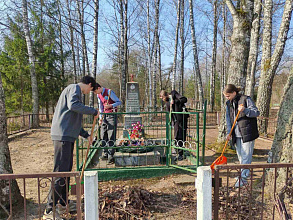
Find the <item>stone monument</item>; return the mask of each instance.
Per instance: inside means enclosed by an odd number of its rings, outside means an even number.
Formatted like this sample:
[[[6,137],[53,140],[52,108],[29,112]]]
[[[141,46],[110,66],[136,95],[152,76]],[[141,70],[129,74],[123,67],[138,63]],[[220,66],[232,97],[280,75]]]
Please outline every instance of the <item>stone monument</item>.
[[[132,124],[135,123],[140,122],[142,125],[142,118],[139,114],[140,110],[140,105],[139,86],[138,82],[134,82],[133,79],[133,75],[131,75],[131,82],[127,82],[126,91],[126,113],[134,113],[132,114],[126,114],[124,117],[124,128],[123,137],[127,137],[128,135],[128,130],[132,128]]]

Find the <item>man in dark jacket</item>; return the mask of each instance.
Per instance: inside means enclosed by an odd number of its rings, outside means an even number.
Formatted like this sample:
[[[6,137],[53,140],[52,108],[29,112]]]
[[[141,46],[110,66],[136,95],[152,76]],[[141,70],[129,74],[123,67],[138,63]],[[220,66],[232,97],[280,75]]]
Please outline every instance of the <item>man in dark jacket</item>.
[[[88,94],[96,88],[96,83],[93,77],[87,76],[82,78],[80,83],[67,86],[60,95],[53,117],[51,129],[51,136],[54,146],[54,172],[68,172],[72,171],[74,142],[78,137],[80,135],[85,138],[91,143],[90,135],[82,128],[82,118],[84,114],[97,116],[98,112],[96,109],[85,106],[82,102],[82,94]],[[59,214],[62,214],[66,209],[66,205],[68,192],[65,190],[70,188],[69,187],[70,178],[67,178],[67,183],[65,183],[65,178],[60,177],[54,180],[54,191],[51,189],[49,193],[47,205],[43,218],[44,219],[53,219],[53,207],[57,207],[57,203],[59,202],[57,212],[55,212],[55,219],[60,219]],[[73,211],[75,205],[69,202],[69,211]]]
[[[252,156],[254,147],[254,140],[258,138],[259,136],[257,125],[257,121],[256,117],[258,117],[260,113],[249,96],[239,94],[240,89],[235,87],[236,86],[232,84],[228,84],[224,89],[223,93],[227,100],[226,105],[226,114],[227,130],[227,134],[230,133],[233,122],[239,110],[241,112],[235,125],[235,127],[232,132],[232,141],[233,145],[236,145],[236,150],[237,154],[240,164],[251,164],[252,160]],[[241,177],[237,179],[235,187],[240,187],[246,184],[250,174],[248,169],[243,169],[241,173]],[[230,141],[231,137],[227,137]]]
[[[184,114],[171,114],[171,119],[172,123],[174,126],[174,137],[177,142],[177,146],[179,147],[183,147],[184,142],[186,141],[187,130],[188,116],[190,115]],[[166,103],[166,107],[167,111],[170,111],[172,107],[172,112],[181,112],[185,111],[185,103],[187,102],[187,98],[181,95],[175,90],[171,91],[170,95],[164,90],[163,89],[160,93],[160,98]],[[177,160],[181,161],[181,160],[185,159],[183,157],[183,150],[179,149],[178,152],[178,156]]]

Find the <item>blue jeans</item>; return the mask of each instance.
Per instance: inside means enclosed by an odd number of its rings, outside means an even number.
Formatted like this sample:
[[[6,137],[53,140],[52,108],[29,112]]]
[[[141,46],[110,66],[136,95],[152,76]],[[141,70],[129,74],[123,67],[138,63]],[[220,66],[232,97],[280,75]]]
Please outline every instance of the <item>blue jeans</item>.
[[[252,141],[243,143],[242,138],[236,138],[236,150],[237,154],[240,164],[251,164],[254,147],[254,140]],[[241,177],[248,180],[250,172],[249,169],[242,169],[241,173]]]

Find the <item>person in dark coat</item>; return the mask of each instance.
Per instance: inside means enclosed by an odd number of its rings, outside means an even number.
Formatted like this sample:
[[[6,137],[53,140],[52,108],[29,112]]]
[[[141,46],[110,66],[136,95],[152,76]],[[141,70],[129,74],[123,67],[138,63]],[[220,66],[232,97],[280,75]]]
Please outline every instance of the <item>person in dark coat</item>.
[[[234,129],[232,132],[232,137],[227,136],[228,141],[232,138],[232,143],[236,148],[237,155],[239,160],[240,164],[251,164],[254,146],[255,138],[256,140],[259,136],[257,124],[257,118],[260,114],[257,108],[252,100],[249,96],[243,95],[238,92],[241,90],[232,84],[227,84],[223,92],[224,95],[227,100],[226,105],[226,112],[227,134],[230,133],[233,122],[234,121],[238,111],[242,112],[240,113]],[[249,169],[243,169],[241,173],[241,177],[236,180],[235,187],[241,187],[246,184],[248,179],[250,175]]]
[[[181,95],[175,90],[171,91],[170,95],[164,90],[163,89],[160,93],[160,98],[165,102],[167,111],[170,111],[172,107],[172,112],[181,112],[186,111],[185,104],[187,102],[187,98]],[[178,147],[183,147],[183,145],[186,140],[187,129],[188,119],[189,115],[185,114],[171,114],[171,118],[172,124],[174,127],[174,137],[177,142]],[[179,149],[181,150],[178,150],[178,156],[177,160],[181,161],[181,160],[185,159],[183,157],[183,150]]]

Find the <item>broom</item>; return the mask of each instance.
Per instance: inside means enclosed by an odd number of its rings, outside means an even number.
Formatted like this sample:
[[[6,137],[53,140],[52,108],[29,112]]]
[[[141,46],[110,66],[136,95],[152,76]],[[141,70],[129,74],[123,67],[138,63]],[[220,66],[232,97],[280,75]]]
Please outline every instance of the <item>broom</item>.
[[[85,167],[87,160],[91,144],[90,141],[87,148],[87,150],[85,160],[83,164],[83,165],[80,178],[82,180],[84,173]],[[90,135],[92,137],[90,138],[92,141],[93,137],[94,130],[96,123],[96,121],[99,116],[99,113],[98,115],[94,117],[93,126],[92,124],[91,133]],[[111,95],[111,91],[113,90],[109,90],[108,93],[108,97],[109,97],[106,104],[108,105],[109,104],[109,100]],[[99,125],[97,129],[97,133],[98,132],[101,125],[99,122]],[[102,122],[103,120],[105,115],[103,115],[101,119]]]
[[[91,144],[89,141],[86,154],[85,160],[83,164],[80,178],[82,180],[84,173],[85,167],[87,160],[87,159],[89,152]],[[92,140],[95,126],[96,125],[96,121],[99,115],[99,113],[96,117],[95,115],[93,122],[91,130],[90,139],[91,140]]]
[[[212,171],[214,170],[216,165],[220,165],[227,164],[227,158],[223,155],[228,144],[229,139],[227,139],[225,143],[225,145],[221,154],[211,165],[211,167],[210,165]],[[233,128],[234,130],[235,125],[240,113],[240,112],[239,110],[236,116],[233,124],[229,134],[228,136],[229,138],[232,134]]]

